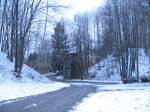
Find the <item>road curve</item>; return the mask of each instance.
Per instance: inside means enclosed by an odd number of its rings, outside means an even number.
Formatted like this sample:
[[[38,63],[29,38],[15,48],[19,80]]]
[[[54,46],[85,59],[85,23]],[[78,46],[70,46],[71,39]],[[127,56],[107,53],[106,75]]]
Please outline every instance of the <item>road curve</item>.
[[[72,108],[76,103],[80,101],[90,93],[92,93],[96,92],[96,87],[92,86],[84,85],[86,86],[78,86],[72,85],[71,87],[65,88],[61,90],[44,94],[35,96],[26,97],[21,100],[16,101],[11,103],[1,103],[0,106],[0,112],[66,112]]]

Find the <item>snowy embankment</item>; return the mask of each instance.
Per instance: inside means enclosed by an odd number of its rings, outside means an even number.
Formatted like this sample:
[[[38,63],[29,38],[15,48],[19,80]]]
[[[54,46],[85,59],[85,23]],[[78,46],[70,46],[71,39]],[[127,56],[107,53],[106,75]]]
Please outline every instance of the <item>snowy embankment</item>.
[[[21,76],[20,78],[16,78],[13,72],[14,68],[14,63],[10,62],[6,57],[6,54],[0,52],[0,102],[11,99],[13,99],[28,96],[39,94],[43,94],[43,93],[55,91],[61,89],[65,87],[69,87],[69,85],[68,84],[55,82],[49,80],[44,76],[43,76],[31,68],[26,65],[24,65],[22,71]]]
[[[100,64],[96,64],[93,66],[89,68],[89,75],[95,77],[94,79],[96,80],[105,81],[121,81],[119,66],[118,62],[117,64],[117,59],[114,57],[110,55],[107,56],[107,57],[99,62],[99,63]],[[139,52],[139,77],[141,80],[144,79],[150,80],[150,60],[149,55],[148,57],[144,51],[144,49],[140,49]],[[133,77],[136,77],[136,73],[134,72],[132,73]],[[99,65],[99,69],[98,70],[98,65]]]
[[[99,64],[95,64],[95,65],[89,68],[89,75],[93,77],[94,77],[95,80],[103,81],[107,82],[109,81],[113,82],[111,81],[120,82],[121,80],[121,76],[120,78],[119,72],[118,65],[115,58],[111,56],[109,56],[99,62]]]
[[[107,86],[109,85],[104,86],[100,86],[98,92],[95,94],[89,95],[89,97],[85,98],[82,102],[75,106],[73,110],[69,112],[149,112],[150,110],[150,84],[134,84],[132,85],[117,85]]]
[[[143,49],[140,49],[139,54],[139,75],[140,79],[146,79],[150,80],[150,57],[147,55],[146,54]],[[133,73],[134,76],[136,76],[136,73]]]

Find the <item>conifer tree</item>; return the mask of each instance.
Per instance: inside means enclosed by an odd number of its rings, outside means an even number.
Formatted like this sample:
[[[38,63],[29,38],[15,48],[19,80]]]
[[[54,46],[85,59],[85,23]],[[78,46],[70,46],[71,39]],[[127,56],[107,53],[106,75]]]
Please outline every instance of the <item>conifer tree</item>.
[[[64,22],[58,22],[56,25],[55,29],[54,27],[54,35],[52,35],[52,44],[53,50],[52,61],[52,65],[53,71],[56,71],[54,72],[58,71],[62,73],[65,65],[65,58],[69,51],[68,38],[67,34],[65,33],[65,29]]]

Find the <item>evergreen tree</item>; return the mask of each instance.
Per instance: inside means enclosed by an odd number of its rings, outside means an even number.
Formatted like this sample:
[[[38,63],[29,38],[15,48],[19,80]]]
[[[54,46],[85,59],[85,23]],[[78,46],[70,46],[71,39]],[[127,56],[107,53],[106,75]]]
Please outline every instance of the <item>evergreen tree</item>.
[[[62,73],[65,65],[65,61],[66,55],[67,55],[69,51],[68,38],[67,34],[65,33],[65,29],[64,22],[59,22],[55,25],[57,26],[54,28],[54,35],[52,35],[52,44],[53,50],[52,61],[52,65],[53,71],[56,71],[54,72],[59,71],[61,73]]]

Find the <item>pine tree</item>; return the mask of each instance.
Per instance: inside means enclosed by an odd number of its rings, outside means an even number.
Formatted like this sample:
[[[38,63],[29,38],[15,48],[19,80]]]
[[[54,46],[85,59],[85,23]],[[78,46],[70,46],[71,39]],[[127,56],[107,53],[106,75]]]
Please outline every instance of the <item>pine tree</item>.
[[[52,61],[52,65],[53,71],[56,71],[54,72],[59,71],[61,73],[62,73],[65,65],[65,61],[66,55],[67,55],[69,51],[68,38],[67,34],[65,33],[65,29],[64,22],[59,22],[55,25],[57,26],[54,28],[54,35],[52,35],[52,42],[53,52]]]

